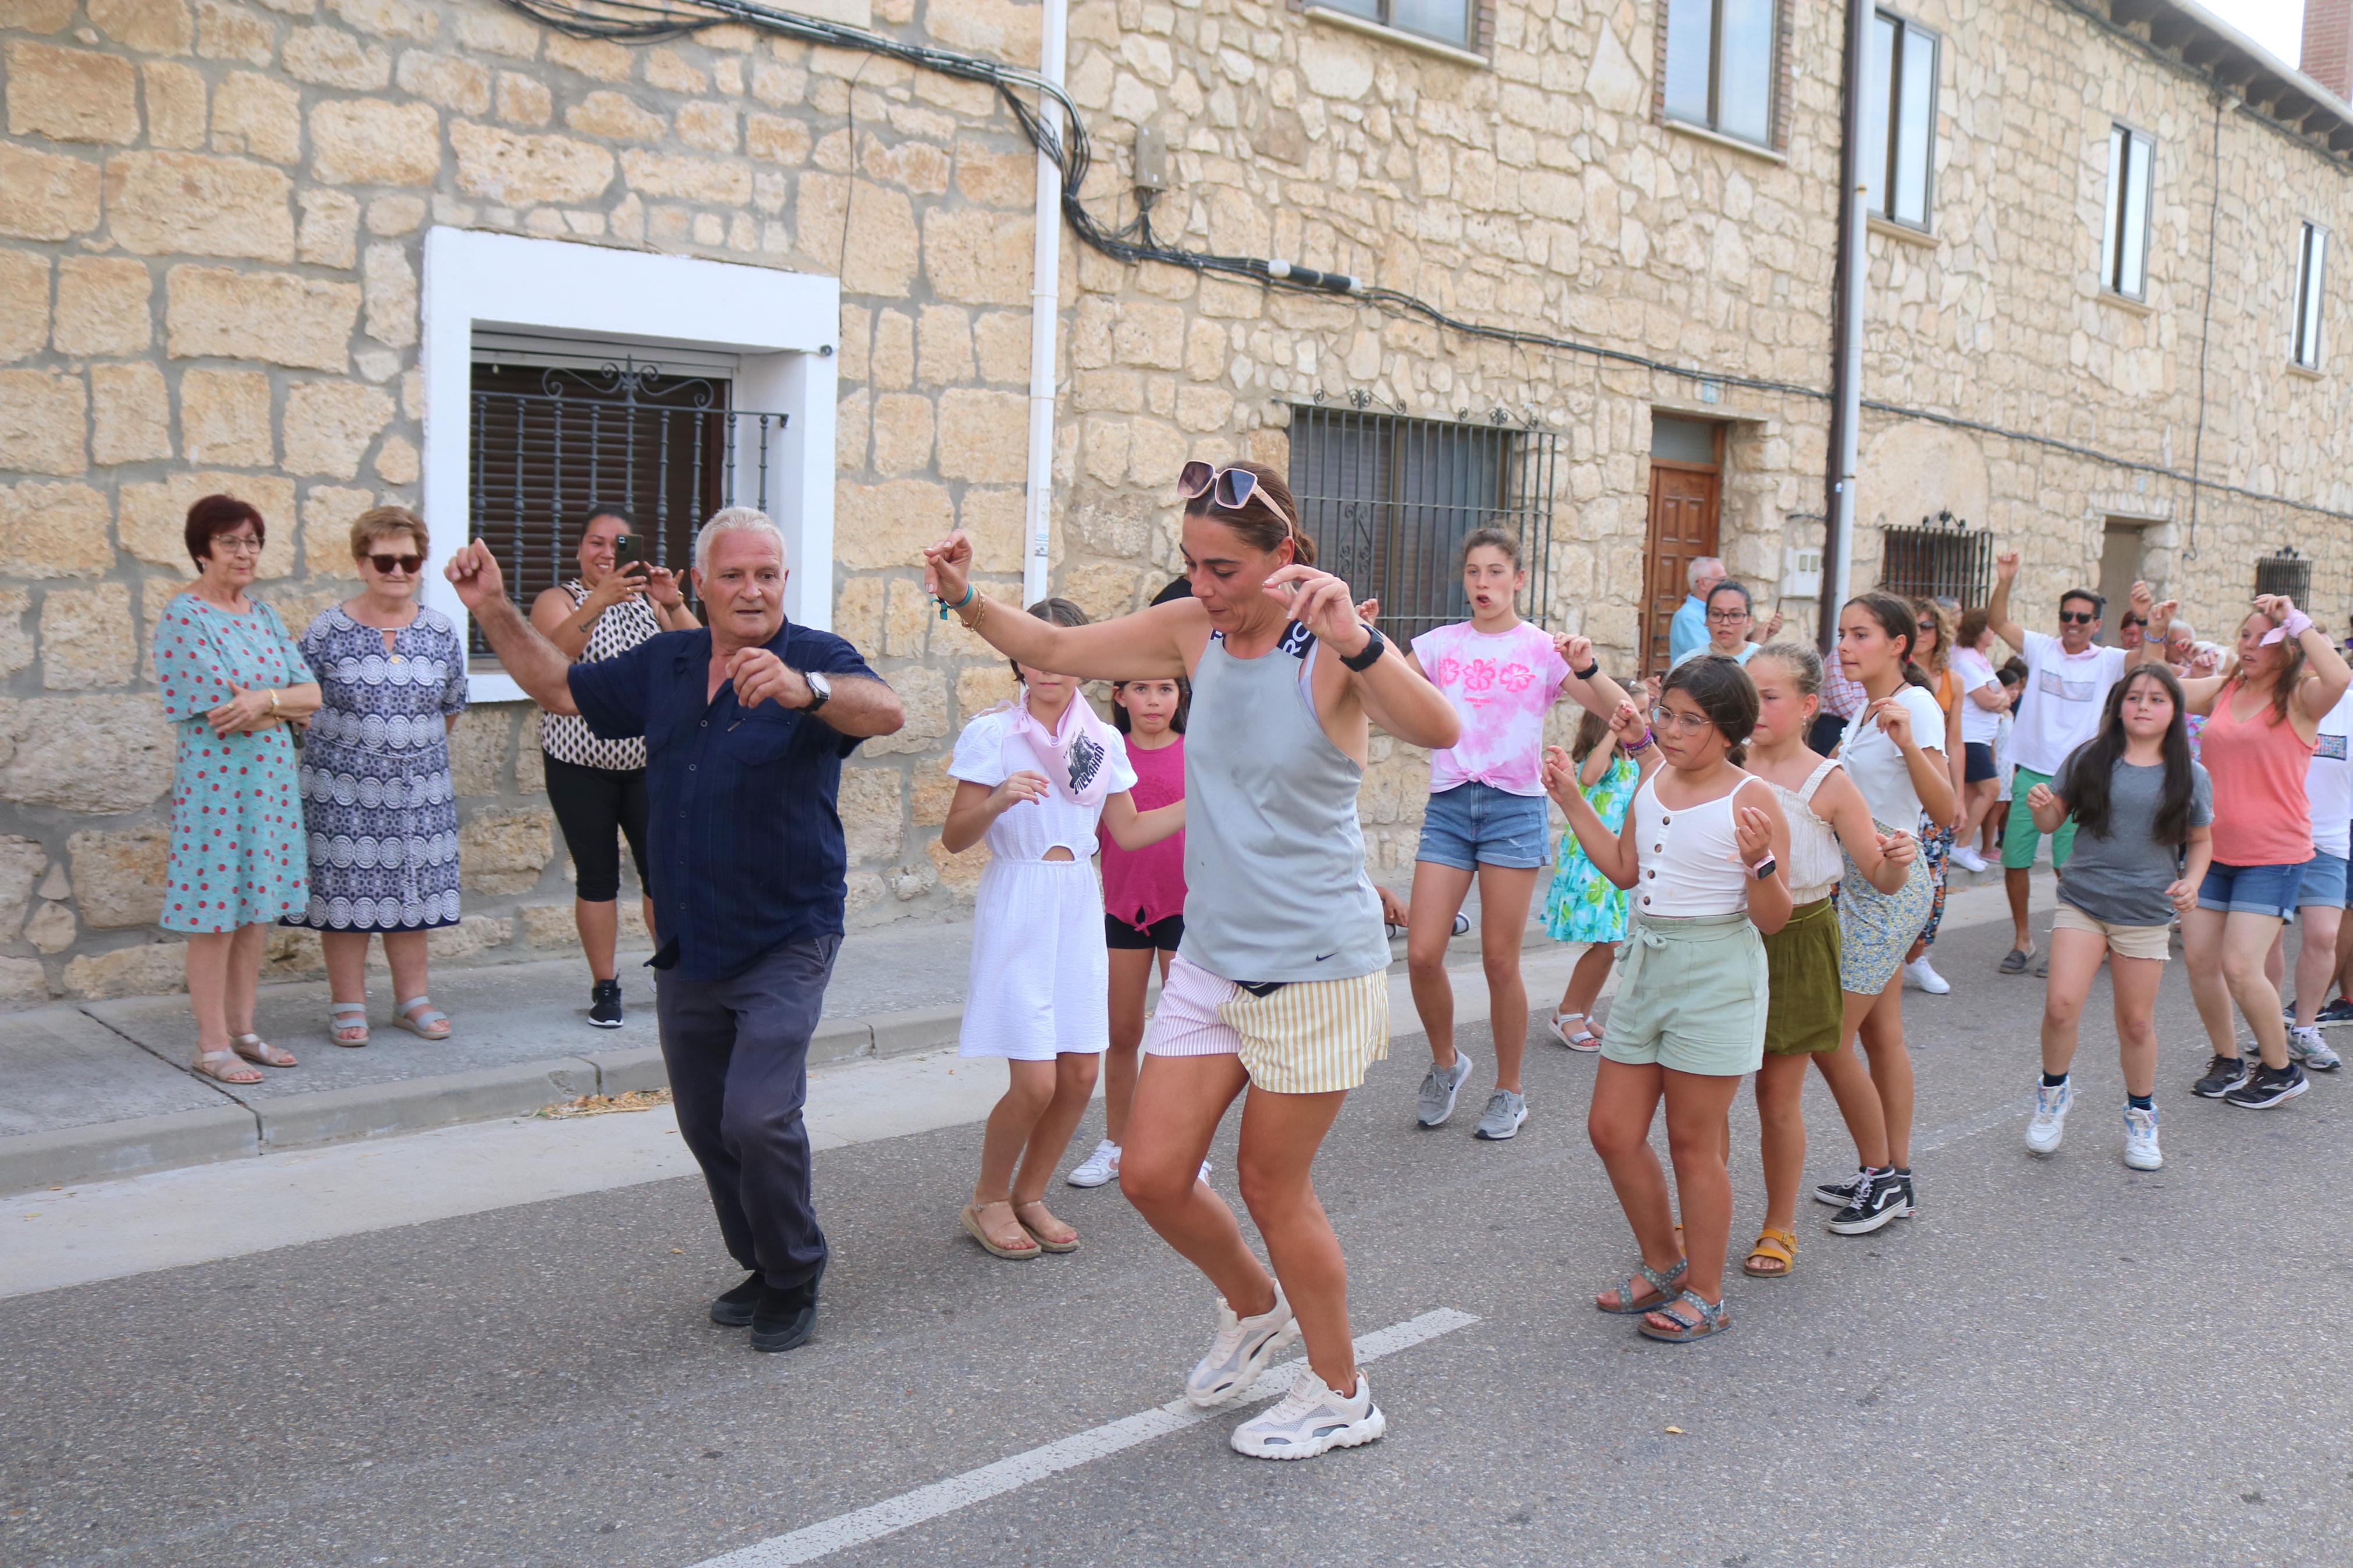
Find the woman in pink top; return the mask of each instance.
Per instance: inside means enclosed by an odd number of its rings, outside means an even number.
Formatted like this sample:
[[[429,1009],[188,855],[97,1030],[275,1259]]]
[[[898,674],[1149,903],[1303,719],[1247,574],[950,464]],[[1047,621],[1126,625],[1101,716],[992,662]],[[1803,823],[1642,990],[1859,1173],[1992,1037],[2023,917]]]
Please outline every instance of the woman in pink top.
[[[1520,1074],[1529,1014],[1519,960],[1537,876],[1551,860],[1542,759],[1545,716],[1566,684],[1590,710],[1608,718],[1625,695],[1599,671],[1586,638],[1552,637],[1521,620],[1514,606],[1527,581],[1517,539],[1506,531],[1482,527],[1465,539],[1462,560],[1463,588],[1472,618],[1424,633],[1413,640],[1409,663],[1441,692],[1461,718],[1461,740],[1431,755],[1430,795],[1421,829],[1409,916],[1408,957],[1412,994],[1433,1056],[1417,1106],[1420,1126],[1433,1129],[1450,1119],[1472,1063],[1455,1048],[1453,996],[1445,966],[1447,942],[1475,876],[1482,900],[1482,950],[1490,997],[1497,1082],[1474,1134],[1485,1140],[1509,1140],[1526,1118]]]
[[[2212,861],[2200,889],[2198,906],[2183,921],[2185,955],[2192,993],[2213,1048],[2212,1061],[2193,1092],[2250,1108],[2271,1107],[2305,1091],[2303,1067],[2290,1057],[2278,992],[2265,974],[2265,959],[2295,900],[2304,866],[2314,855],[2305,778],[2321,722],[2353,681],[2353,671],[2328,638],[2284,596],[2260,595],[2240,628],[2235,675],[2183,681],[2187,712],[2205,716],[2199,750],[2213,785]],[[2254,1034],[2262,1061],[2251,1076],[2241,1058],[2231,1009],[2233,1001]],[[2176,605],[2149,605],[2147,589],[2137,585],[2135,607],[2154,626],[2169,623]],[[2142,661],[2163,658],[2163,643],[2147,638],[2138,653]]]

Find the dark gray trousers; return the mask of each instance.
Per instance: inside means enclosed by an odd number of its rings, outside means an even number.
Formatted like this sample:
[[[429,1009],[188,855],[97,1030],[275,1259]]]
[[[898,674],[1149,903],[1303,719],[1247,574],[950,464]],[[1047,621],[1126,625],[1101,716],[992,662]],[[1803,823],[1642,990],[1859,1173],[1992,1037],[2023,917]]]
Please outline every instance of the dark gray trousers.
[[[659,1035],[681,1136],[703,1171],[726,1247],[738,1263],[780,1289],[816,1280],[824,1271],[828,1250],[810,1201],[811,1152],[804,1123],[807,1054],[842,938],[829,935],[808,942],[781,944],[731,981],[702,982],[657,972]]]

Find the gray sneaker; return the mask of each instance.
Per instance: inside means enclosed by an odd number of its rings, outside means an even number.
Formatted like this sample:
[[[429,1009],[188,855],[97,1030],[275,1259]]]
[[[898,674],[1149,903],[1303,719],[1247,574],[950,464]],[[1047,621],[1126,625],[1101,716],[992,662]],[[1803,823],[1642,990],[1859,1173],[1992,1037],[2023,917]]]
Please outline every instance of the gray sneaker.
[[[1523,1094],[1499,1089],[1492,1095],[1474,1131],[1475,1138],[1490,1141],[1504,1141],[1513,1138],[1528,1116],[1526,1102]]]
[[[1442,1070],[1434,1065],[1426,1076],[1419,1091],[1418,1111],[1419,1123],[1425,1128],[1436,1128],[1445,1123],[1454,1112],[1458,1093],[1472,1071],[1472,1059],[1458,1048],[1451,1070]]]

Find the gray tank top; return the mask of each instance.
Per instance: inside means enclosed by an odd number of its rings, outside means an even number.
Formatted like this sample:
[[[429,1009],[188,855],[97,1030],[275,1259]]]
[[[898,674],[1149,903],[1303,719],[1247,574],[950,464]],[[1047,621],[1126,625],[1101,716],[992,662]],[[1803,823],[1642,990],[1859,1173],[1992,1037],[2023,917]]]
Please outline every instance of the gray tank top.
[[[1256,659],[1236,659],[1214,634],[1194,674],[1185,756],[1187,826],[1185,859],[1187,886],[1181,955],[1217,976],[1237,982],[1299,982],[1361,976],[1386,969],[1390,960],[1377,895],[1366,875],[1356,805],[1364,770],[1328,739],[1313,708],[1309,679],[1318,647],[1313,637],[1293,622],[1274,650]]]

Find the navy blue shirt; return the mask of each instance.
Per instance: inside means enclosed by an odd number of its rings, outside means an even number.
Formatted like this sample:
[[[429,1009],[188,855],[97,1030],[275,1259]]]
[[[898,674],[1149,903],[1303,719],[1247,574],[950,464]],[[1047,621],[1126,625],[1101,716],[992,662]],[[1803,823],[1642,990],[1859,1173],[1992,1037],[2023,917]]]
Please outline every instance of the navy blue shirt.
[[[592,731],[604,738],[646,737],[649,879],[661,947],[652,964],[695,981],[722,981],[741,973],[778,945],[843,933],[847,856],[837,805],[841,763],[860,742],[816,719],[770,701],[741,707],[731,680],[705,701],[712,634],[698,628],[661,634],[613,658],[575,665],[570,671],[570,695]],[[878,679],[848,640],[786,623],[765,647],[795,669]]]

